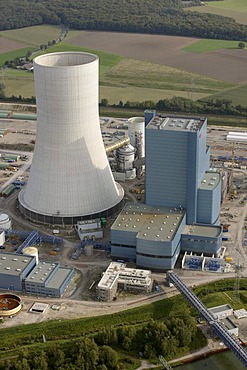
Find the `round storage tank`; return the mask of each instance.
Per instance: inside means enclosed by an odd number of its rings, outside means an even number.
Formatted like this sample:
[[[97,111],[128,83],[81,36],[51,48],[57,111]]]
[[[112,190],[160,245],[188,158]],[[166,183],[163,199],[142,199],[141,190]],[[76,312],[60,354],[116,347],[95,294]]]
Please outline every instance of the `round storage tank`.
[[[136,148],[138,158],[144,157],[145,155],[145,122],[143,117],[133,117],[129,119],[128,120],[128,135],[130,139],[130,144]]]
[[[135,151],[134,147],[131,145],[127,145],[123,147],[117,149],[117,164],[120,171],[124,172],[132,169],[133,167],[133,163],[134,159]]]
[[[0,316],[4,317],[5,316],[11,316],[16,314],[20,311],[22,307],[21,298],[18,296],[14,294],[6,293],[2,293],[4,294],[0,294]]]
[[[11,229],[11,220],[10,220],[8,215],[4,213],[0,214],[0,229],[2,229],[6,230]]]
[[[34,247],[30,247],[32,246],[28,247],[27,247],[22,250],[22,253],[26,255],[32,256],[36,258],[36,263],[37,265],[39,261],[38,256],[38,249]]]
[[[125,138],[125,132],[123,131],[116,131],[113,136],[114,142],[121,140]]]
[[[85,255],[88,256],[92,256],[93,254],[93,245],[85,245],[84,250]]]

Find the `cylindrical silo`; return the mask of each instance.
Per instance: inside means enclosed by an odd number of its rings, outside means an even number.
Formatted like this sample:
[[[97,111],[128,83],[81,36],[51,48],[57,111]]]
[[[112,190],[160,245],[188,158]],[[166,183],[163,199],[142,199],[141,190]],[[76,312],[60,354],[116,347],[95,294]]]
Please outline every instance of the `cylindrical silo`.
[[[88,256],[92,256],[93,254],[93,245],[85,245],[84,250],[85,255]]]
[[[22,251],[23,254],[26,255],[27,255],[35,257],[36,261],[36,265],[37,265],[39,261],[38,254],[38,249],[36,247],[28,246],[29,247],[25,247]]]
[[[120,209],[123,198],[123,188],[114,181],[105,152],[101,135],[98,110],[98,57],[92,54],[79,52],[63,52],[43,55],[34,59],[34,72],[37,108],[37,129],[35,149],[29,178],[26,188],[21,191],[19,195],[20,210],[28,218],[34,221],[52,224],[73,224],[80,220],[107,216]]]
[[[145,122],[143,117],[133,117],[129,119],[128,120],[128,135],[130,139],[130,144],[136,149],[136,153],[138,158],[145,157]]]
[[[116,153],[117,161],[118,168],[120,172],[123,172],[134,169],[133,168],[134,154],[135,152],[134,147],[131,145],[126,145],[126,146],[119,148],[118,148]]]

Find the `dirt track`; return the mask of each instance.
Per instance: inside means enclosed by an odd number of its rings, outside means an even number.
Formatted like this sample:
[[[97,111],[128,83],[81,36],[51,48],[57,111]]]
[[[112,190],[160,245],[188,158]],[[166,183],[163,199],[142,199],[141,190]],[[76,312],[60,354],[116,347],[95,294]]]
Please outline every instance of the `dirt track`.
[[[225,81],[231,83],[247,83],[246,67],[247,57],[247,50],[224,50],[208,53],[198,54],[181,50],[181,49],[197,40],[195,38],[157,35],[108,32],[100,32],[92,31],[90,32],[84,32],[73,38],[69,39],[70,44],[86,47],[95,50],[99,50],[120,55],[126,57],[147,61],[173,67],[212,78]]]

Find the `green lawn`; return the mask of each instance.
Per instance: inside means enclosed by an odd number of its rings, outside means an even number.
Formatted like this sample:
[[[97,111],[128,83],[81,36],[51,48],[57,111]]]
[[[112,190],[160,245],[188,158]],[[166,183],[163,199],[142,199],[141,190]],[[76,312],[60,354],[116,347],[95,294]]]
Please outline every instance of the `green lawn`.
[[[1,31],[0,34],[1,35],[12,40],[23,42],[33,46],[38,47],[42,44],[46,44],[47,42],[57,38],[60,34],[61,32],[61,28],[60,26],[46,25],[42,25],[38,26],[35,26],[12,30],[5,31]]]
[[[7,61],[13,60],[16,58],[24,57],[28,51],[34,51],[35,49],[34,47],[30,46],[31,47],[27,47],[19,49],[5,53],[1,53],[0,56],[0,67]]]
[[[197,41],[192,44],[191,44],[183,49],[185,51],[199,53],[205,53],[214,51],[222,49],[233,49],[231,48],[237,49],[238,47],[239,41],[218,40],[210,39],[202,39],[198,41]]]

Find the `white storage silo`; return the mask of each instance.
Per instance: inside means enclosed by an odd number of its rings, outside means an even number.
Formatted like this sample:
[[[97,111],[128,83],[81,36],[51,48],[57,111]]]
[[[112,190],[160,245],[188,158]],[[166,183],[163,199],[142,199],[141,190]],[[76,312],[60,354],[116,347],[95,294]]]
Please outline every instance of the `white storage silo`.
[[[117,165],[120,172],[123,172],[134,169],[133,168],[133,163],[134,159],[135,151],[134,147],[131,145],[127,145],[123,147],[117,149],[116,153],[117,161]]]
[[[121,208],[124,193],[122,187],[114,181],[106,155],[100,129],[98,109],[98,57],[92,54],[79,52],[63,52],[41,55],[34,59],[34,73],[37,107],[37,129],[35,149],[29,179],[26,187],[19,194],[20,211],[30,220],[48,224],[63,224],[71,225],[80,220],[99,217],[106,217]]]
[[[11,220],[10,220],[8,215],[4,213],[3,213],[1,214],[0,215],[0,229],[5,230],[11,229]]]
[[[136,154],[138,158],[146,157],[145,156],[145,122],[143,117],[133,117],[129,119],[128,120],[128,135],[130,139],[130,143],[136,150]]]
[[[38,249],[36,247],[28,246],[29,247],[25,247],[22,251],[23,254],[26,255],[27,255],[35,257],[36,261],[36,265],[38,264],[39,260],[38,253]]]

